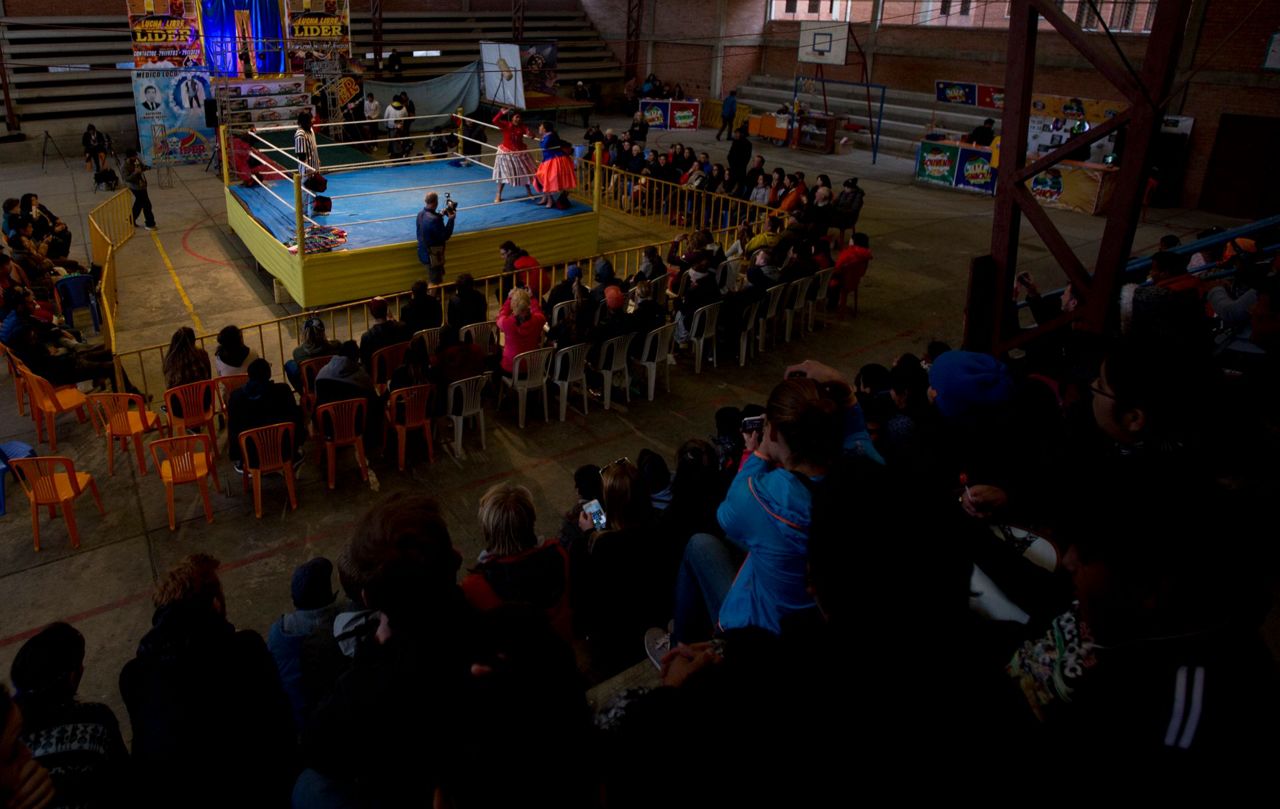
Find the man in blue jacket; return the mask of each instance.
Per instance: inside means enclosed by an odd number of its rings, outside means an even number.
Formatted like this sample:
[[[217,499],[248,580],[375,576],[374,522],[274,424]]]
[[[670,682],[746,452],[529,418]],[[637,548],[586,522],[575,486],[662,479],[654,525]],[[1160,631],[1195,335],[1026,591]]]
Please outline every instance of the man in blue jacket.
[[[737,90],[731,90],[723,102],[721,112],[722,124],[716,135],[716,141],[721,140],[721,135],[727,132],[732,133],[734,128],[733,124],[736,117],[737,103]]]
[[[429,192],[425,197],[423,210],[418,213],[416,227],[419,259],[427,268],[429,282],[434,285],[442,283],[444,277],[445,255],[445,244],[452,235],[457,215],[451,210],[447,211],[447,215],[437,212],[438,198],[436,192]]]

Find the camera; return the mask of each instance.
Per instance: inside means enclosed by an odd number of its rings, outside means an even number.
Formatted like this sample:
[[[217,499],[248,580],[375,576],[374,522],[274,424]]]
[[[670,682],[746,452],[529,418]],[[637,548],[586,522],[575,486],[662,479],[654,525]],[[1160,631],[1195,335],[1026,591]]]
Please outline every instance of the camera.
[[[456,214],[457,208],[457,201],[452,200],[450,192],[446,192],[445,196],[444,215],[452,217]]]

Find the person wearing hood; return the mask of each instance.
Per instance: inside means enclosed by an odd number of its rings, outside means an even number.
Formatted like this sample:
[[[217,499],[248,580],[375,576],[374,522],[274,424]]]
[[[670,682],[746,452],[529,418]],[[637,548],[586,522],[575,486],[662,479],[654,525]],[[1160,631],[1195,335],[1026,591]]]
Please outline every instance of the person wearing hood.
[[[271,655],[258,632],[237,629],[227,621],[225,599],[217,572],[219,561],[203,553],[185,557],[161,579],[156,589],[151,630],[140,641],[135,658],[126,663],[120,675],[120,692],[128,712],[132,730],[133,806],[169,806],[178,795],[186,806],[223,807],[239,804],[285,805],[296,774],[295,737],[289,706]]]
[[[366,450],[380,446],[383,438],[383,423],[384,409],[371,377],[360,361],[360,351],[354,341],[345,341],[335,356],[318,372],[315,384],[316,406],[353,398],[364,398],[366,402],[365,424],[363,431]]]
[[[677,304],[677,311],[675,316],[676,328],[676,341],[682,344],[690,340],[690,329],[695,312],[702,307],[718,301],[722,297],[713,272],[707,259],[703,258],[692,265],[688,271],[688,285],[683,296]]]
[[[388,156],[392,158],[406,156],[411,151],[412,147],[410,143],[402,139],[403,134],[407,131],[407,121],[408,111],[397,96],[386,108],[384,116],[385,127],[389,138],[388,149]]]
[[[297,403],[289,386],[271,381],[271,367],[269,361],[259,358],[249,364],[248,371],[249,380],[246,384],[232,392],[227,402],[229,455],[237,472],[242,472],[242,460],[240,456],[239,435],[246,430],[283,422],[293,423],[295,427],[293,452],[296,463],[300,463],[302,456],[300,447],[305,442],[307,431],[302,411]]]
[[[566,269],[565,279],[551,288],[547,296],[545,306],[550,312],[557,305],[576,299],[575,287],[581,287],[582,270],[577,264],[569,264]]]
[[[297,730],[302,733],[312,711],[329,691],[348,665],[334,637],[333,626],[339,610],[332,585],[333,563],[325,557],[314,557],[296,568],[291,579],[291,598],[296,611],[282,615],[270,628],[267,644],[276,664],[284,690],[289,700]]]

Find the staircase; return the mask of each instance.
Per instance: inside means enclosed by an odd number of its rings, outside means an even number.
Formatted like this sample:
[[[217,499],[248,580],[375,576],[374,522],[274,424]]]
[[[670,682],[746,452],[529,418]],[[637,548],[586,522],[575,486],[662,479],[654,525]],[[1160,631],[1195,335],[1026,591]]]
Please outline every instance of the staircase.
[[[130,71],[116,66],[133,62],[127,19],[121,14],[79,17],[12,17],[0,19],[0,45],[4,50],[16,110],[29,141],[48,130],[65,152],[78,155],[79,136],[89,121],[121,142],[134,140],[135,122]],[[447,74],[478,59],[480,40],[511,41],[511,16],[509,12],[396,12],[383,15],[384,56],[395,45],[403,55],[404,79],[411,81]],[[623,80],[623,69],[582,11],[527,12],[524,39],[559,42],[559,81],[571,84],[579,80],[606,83]],[[352,12],[353,53],[359,60],[372,51],[372,30],[368,12]],[[437,57],[414,57],[412,51],[440,50]]]
[[[968,133],[987,118],[1001,119],[1000,112],[940,103],[932,94],[886,89],[879,152],[914,159],[917,144],[928,132],[940,132],[953,139]],[[867,128],[867,90],[862,87],[830,83],[826,87],[827,104],[832,114],[848,117],[851,122],[863,126],[863,131],[847,134],[861,150],[870,150],[871,135]],[[793,77],[754,75],[738,89],[739,102],[750,106],[753,112],[771,112],[793,101]],[[811,93],[802,92],[799,97],[811,111],[823,111],[822,85],[816,85]],[[879,112],[880,90],[871,89],[871,112],[873,122]]]

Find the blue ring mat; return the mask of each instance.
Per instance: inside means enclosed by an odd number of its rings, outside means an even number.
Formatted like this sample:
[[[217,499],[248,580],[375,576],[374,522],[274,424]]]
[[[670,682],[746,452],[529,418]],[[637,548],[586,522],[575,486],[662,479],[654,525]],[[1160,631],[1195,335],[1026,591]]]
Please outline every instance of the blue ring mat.
[[[317,223],[347,230],[348,241],[340,249],[368,248],[416,241],[415,218],[423,206],[423,198],[429,189],[437,191],[443,208],[445,192],[450,192],[460,208],[454,235],[506,226],[527,224],[591,212],[591,206],[572,199],[569,209],[549,209],[525,200],[526,190],[521,186],[504,186],[504,204],[468,209],[472,205],[492,203],[497,187],[492,181],[455,186],[461,182],[490,179],[491,168],[468,163],[456,168],[449,161],[440,160],[404,165],[348,170],[325,175],[328,181],[327,196],[410,187],[419,189],[344,199],[333,199],[333,213],[312,217]],[[232,186],[232,193],[246,205],[251,215],[284,244],[295,237],[295,213],[257,184],[252,187]],[[278,179],[267,183],[270,189],[284,199],[292,201],[292,180]],[[396,216],[408,218],[349,227],[349,223]]]

